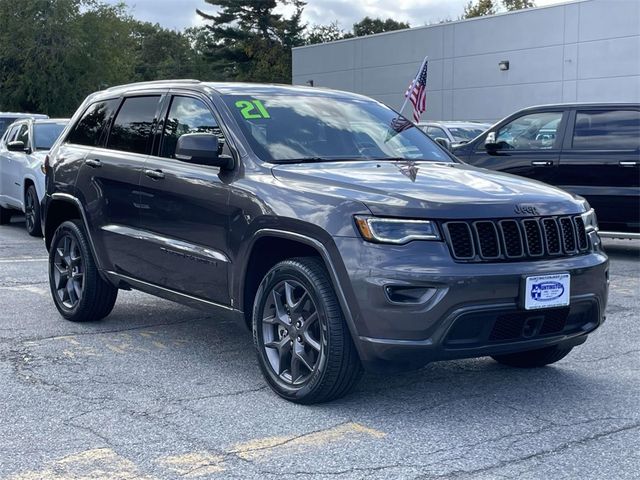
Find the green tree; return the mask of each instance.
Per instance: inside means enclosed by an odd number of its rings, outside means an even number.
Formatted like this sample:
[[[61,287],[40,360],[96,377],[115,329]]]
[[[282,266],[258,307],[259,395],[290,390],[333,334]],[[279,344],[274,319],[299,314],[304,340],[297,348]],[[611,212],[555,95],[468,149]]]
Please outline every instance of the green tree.
[[[135,79],[139,81],[173,78],[185,78],[192,75],[195,61],[191,44],[187,34],[162,28],[157,24],[141,22],[131,22],[131,32],[133,43],[133,52],[135,59]]]
[[[309,29],[307,31],[305,43],[310,45],[334,41],[346,38],[347,33],[342,29],[340,27],[337,21],[334,21],[326,25],[315,25]]]
[[[532,8],[536,6],[534,0],[502,0],[504,8],[508,11],[514,11],[528,8]]]
[[[109,84],[120,83],[132,77],[134,58],[126,53],[130,51],[131,40],[127,24],[129,20],[122,5],[106,6],[90,0],[21,0],[18,8],[13,2],[0,2],[0,105],[0,109],[6,109],[48,113],[55,116],[71,114],[87,94]]]
[[[495,14],[497,10],[497,4],[492,0],[479,0],[475,3],[470,0],[468,4],[465,6],[463,16],[462,18],[466,19]]]
[[[218,70],[220,78],[244,81],[258,81],[291,83],[291,47],[303,44],[304,26],[300,18],[305,4],[302,0],[204,0],[208,4],[217,8],[217,12],[211,14],[198,9],[197,13],[209,22],[206,27],[211,35],[206,54]],[[278,6],[287,4],[294,6],[294,12],[288,19],[275,11]]]
[[[367,16],[353,25],[353,35],[357,37],[362,36],[380,33],[397,30],[410,28],[410,24],[403,22],[399,22],[389,18],[390,19],[383,20],[379,18],[371,18]]]

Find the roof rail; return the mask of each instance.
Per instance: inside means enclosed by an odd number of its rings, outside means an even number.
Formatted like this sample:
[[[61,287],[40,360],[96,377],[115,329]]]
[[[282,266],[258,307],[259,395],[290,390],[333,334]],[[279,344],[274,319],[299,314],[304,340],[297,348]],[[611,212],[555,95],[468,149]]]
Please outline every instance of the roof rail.
[[[128,84],[119,85],[110,87],[103,91],[110,91],[124,87],[140,86],[144,86],[148,85],[150,86],[154,85],[173,84],[198,84],[202,81],[195,79],[177,79],[173,80],[169,79],[170,80],[158,80],[152,81],[136,82]]]

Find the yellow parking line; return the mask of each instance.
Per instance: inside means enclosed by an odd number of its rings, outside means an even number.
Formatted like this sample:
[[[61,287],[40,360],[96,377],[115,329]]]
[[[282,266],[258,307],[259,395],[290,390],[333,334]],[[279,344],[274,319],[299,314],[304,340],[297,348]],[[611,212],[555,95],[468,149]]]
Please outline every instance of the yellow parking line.
[[[22,472],[8,478],[8,480],[63,480],[76,479],[93,480],[109,478],[127,480],[153,480],[152,476],[142,475],[134,462],[119,455],[110,448],[96,448],[69,455],[47,464],[43,469]]]
[[[299,436],[279,436],[253,440],[237,444],[228,451],[242,458],[248,460],[253,460],[272,455],[280,447],[284,447],[284,450],[289,453],[293,449],[304,447],[319,447],[327,444],[339,442],[349,437],[364,437],[381,438],[387,435],[380,431],[370,428],[364,426],[354,422],[350,422],[333,427],[323,430]]]
[[[223,457],[205,452],[194,452],[178,455],[165,457],[158,460],[161,464],[183,477],[190,478],[204,476],[208,476],[225,471]]]

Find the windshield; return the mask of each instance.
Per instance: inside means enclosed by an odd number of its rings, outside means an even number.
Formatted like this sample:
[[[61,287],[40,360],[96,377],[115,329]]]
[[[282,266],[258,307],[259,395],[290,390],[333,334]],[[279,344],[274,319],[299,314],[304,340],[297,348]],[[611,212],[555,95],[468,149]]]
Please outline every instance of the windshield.
[[[65,123],[43,123],[43,124],[34,124],[34,148],[37,150],[49,150],[65,127]]]
[[[471,140],[483,133],[485,129],[478,127],[452,127],[454,128],[449,128],[449,130],[454,139],[454,140],[462,142]]]
[[[425,160],[443,162],[452,162],[451,158],[419,129],[392,110],[372,100],[333,97],[320,95],[301,95],[263,94],[250,95],[225,95],[223,99],[239,124],[251,147],[261,159],[271,162],[320,161],[374,159],[379,160],[394,159]]]
[[[3,138],[2,137],[10,125],[18,119],[16,118],[10,118],[4,117],[6,118],[0,118],[0,138]]]

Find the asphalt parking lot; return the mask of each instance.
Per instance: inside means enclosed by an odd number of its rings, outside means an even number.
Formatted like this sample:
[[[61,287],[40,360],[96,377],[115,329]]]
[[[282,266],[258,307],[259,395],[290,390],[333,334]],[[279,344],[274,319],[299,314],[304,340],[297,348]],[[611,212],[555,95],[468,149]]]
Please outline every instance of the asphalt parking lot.
[[[280,399],[265,386],[254,357],[250,334],[234,324],[138,292],[122,292],[112,316],[97,324],[74,324],[61,320],[48,294],[46,254],[42,241],[28,237],[19,218],[0,231],[0,477],[14,479],[310,478],[471,478],[566,479],[638,478],[640,472],[640,242],[605,241],[611,260],[611,291],[607,323],[583,345],[555,366],[531,371],[509,369],[487,359],[434,363],[419,371],[397,376],[366,375],[354,393],[340,401],[318,406],[297,406]]]

